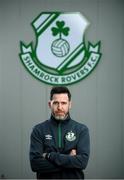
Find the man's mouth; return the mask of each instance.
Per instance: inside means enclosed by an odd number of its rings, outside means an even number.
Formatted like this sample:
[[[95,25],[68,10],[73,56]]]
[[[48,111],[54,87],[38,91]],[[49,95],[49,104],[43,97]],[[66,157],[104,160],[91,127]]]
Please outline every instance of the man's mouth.
[[[64,112],[60,111],[58,111],[54,113],[58,114],[64,114]]]

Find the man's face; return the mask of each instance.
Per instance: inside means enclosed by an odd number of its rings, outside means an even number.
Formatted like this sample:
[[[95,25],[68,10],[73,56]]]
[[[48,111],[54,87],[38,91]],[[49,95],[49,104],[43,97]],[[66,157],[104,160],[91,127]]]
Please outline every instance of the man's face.
[[[61,94],[54,94],[52,99],[53,100],[49,101],[49,107],[51,108],[51,112],[56,119],[60,120],[64,120],[67,116],[69,112],[69,110],[71,107],[71,101],[69,101],[68,95],[63,93]]]

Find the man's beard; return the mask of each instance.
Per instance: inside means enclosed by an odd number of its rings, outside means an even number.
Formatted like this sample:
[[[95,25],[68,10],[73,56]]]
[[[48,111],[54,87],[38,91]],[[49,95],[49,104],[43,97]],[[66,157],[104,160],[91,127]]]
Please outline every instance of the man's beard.
[[[64,115],[55,115],[54,113],[52,114],[56,120],[65,120],[67,118],[68,114],[68,113]]]

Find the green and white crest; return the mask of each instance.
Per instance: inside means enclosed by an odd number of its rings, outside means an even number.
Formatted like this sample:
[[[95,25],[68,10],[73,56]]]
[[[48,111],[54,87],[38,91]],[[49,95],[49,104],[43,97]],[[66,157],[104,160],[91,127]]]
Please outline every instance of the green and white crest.
[[[67,133],[65,137],[68,141],[74,141],[76,138],[75,132],[74,134],[71,130],[70,132]]]
[[[20,56],[21,60],[28,71],[36,78],[43,82],[53,85],[67,85],[78,82],[87,76],[95,67],[99,61],[101,56],[100,49],[100,41],[94,45],[88,43],[87,49],[84,39],[84,35],[85,31],[89,24],[85,17],[78,13],[79,12],[73,13],[49,12],[43,12],[31,23],[34,29],[36,37],[36,42],[35,47],[32,41],[30,44],[26,45],[22,42],[20,43],[21,51]]]

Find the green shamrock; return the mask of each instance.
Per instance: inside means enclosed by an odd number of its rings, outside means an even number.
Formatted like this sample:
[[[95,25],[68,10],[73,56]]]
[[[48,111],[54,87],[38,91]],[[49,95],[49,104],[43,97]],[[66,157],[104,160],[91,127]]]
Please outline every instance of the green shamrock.
[[[65,22],[63,21],[57,21],[56,24],[57,27],[53,27],[51,28],[53,36],[55,36],[59,34],[59,38],[62,39],[62,34],[66,36],[68,36],[70,28],[68,27],[63,27],[65,26]]]

